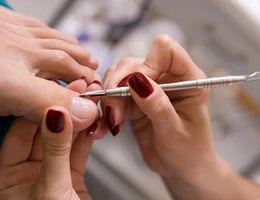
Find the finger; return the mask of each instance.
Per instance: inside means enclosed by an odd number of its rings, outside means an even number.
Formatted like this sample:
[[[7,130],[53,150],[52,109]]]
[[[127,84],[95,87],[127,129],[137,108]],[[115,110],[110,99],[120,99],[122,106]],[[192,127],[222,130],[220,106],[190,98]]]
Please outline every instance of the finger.
[[[82,47],[81,46],[69,43],[66,42],[61,40],[55,39],[42,39],[40,42],[42,47],[46,49],[55,50],[59,50],[67,53],[68,54],[76,61],[80,64],[84,66],[87,66],[93,69],[97,69],[98,65],[98,61],[96,57],[88,52],[87,50]]]
[[[35,71],[36,76],[38,76],[47,79],[57,79],[62,80],[68,83],[69,83],[82,76],[86,76],[88,84],[90,84],[94,82],[102,84],[101,83],[101,77],[93,70],[87,67],[83,66],[78,63],[67,53],[63,51],[57,50],[41,50],[36,52],[35,51],[36,56],[35,61],[35,67],[31,70]]]
[[[68,43],[72,44],[77,45],[79,44],[76,38],[58,31],[54,29],[49,28],[33,27],[20,27],[20,26],[5,22],[6,21],[0,21],[2,27],[11,32],[19,36],[21,36],[27,38],[36,39],[34,38],[41,39],[56,39],[61,40]]]
[[[87,136],[93,139],[94,140],[98,140],[104,137],[109,131],[108,126],[107,126],[105,117],[103,117],[99,120],[94,122],[87,130]],[[123,123],[119,125],[119,130],[122,130],[123,124]]]
[[[106,89],[120,87],[125,86],[127,83],[129,78],[134,71],[139,67],[143,60],[144,59],[140,59],[128,58],[123,60],[118,64],[116,68],[111,68],[106,74],[106,78],[104,84],[104,88]],[[120,130],[119,129],[119,124],[121,124],[124,118],[126,101],[126,98],[118,97],[103,97],[102,100],[102,110],[104,113],[108,127],[109,128],[112,135],[116,136]]]
[[[40,178],[40,182],[44,180],[44,185],[48,185],[51,189],[59,189],[65,185],[66,187],[71,185],[70,162],[70,154],[71,150],[72,140],[73,125],[68,112],[64,108],[60,107],[50,107],[45,114],[43,123],[41,127],[42,132],[41,133],[43,144],[43,157],[42,168]]]
[[[56,39],[76,45],[78,45],[79,44],[77,39],[72,36],[65,34],[54,29],[48,28],[49,29],[43,28],[28,28],[27,30],[33,34],[36,38],[47,39]]]
[[[88,156],[92,148],[93,140],[92,138],[87,136],[87,131],[81,131],[75,140],[71,151],[71,159],[70,157],[71,169],[73,170],[79,174],[83,175],[85,173],[87,161]]]
[[[173,77],[172,81],[181,81],[188,80],[192,79],[205,78],[205,74],[198,68],[189,56],[185,50],[170,37],[166,35],[159,35],[155,39],[150,51],[148,54],[144,63],[139,71],[145,74],[154,80],[157,80],[162,74],[167,73]],[[192,91],[194,96],[199,94],[205,90],[197,90],[181,91],[182,94],[191,95]]]
[[[10,23],[8,23],[4,21],[0,21],[1,25],[1,27],[10,32],[13,34],[27,38],[33,37],[33,36],[30,32],[26,31],[26,28],[25,27],[21,27]]]
[[[20,77],[22,78],[23,82],[18,82],[9,77],[2,81],[3,81],[10,86],[7,88],[3,87],[1,88],[4,94],[3,98],[7,101],[9,101],[9,108],[11,113],[16,116],[24,116],[38,125],[40,125],[42,121],[45,110],[49,107],[55,105],[60,106],[66,108],[70,112],[73,122],[75,131],[79,131],[83,130],[87,128],[98,118],[99,114],[97,106],[93,101],[86,99],[78,97],[79,94],[62,87],[50,81],[45,80],[40,78],[29,76]],[[20,90],[16,88],[23,88]],[[26,90],[22,89],[26,87]]]
[[[181,121],[179,117],[174,109],[169,99],[161,88],[153,81],[141,73],[137,72],[132,75],[129,79],[130,91],[134,100],[138,106],[152,123],[155,134],[159,132],[159,135],[153,135],[155,140],[160,137],[166,139],[171,138],[172,130],[172,124],[176,124]],[[165,123],[166,121],[172,123]]]
[[[37,130],[37,126],[36,126],[31,122],[23,118],[19,118],[14,121],[6,136],[1,150],[0,159],[0,165],[3,166],[14,166],[27,160],[30,154],[32,148],[33,140],[35,134]]]

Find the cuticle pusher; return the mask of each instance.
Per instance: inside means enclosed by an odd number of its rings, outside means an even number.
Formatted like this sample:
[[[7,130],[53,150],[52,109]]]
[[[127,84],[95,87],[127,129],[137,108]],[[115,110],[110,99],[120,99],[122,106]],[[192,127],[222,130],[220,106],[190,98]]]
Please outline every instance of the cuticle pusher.
[[[236,83],[242,83],[260,80],[260,72],[255,72],[255,73],[248,75],[233,76],[217,77],[201,79],[184,81],[172,83],[163,84],[159,84],[160,87],[165,91],[173,91],[180,90],[193,89],[204,88],[223,87],[230,86]],[[125,86],[126,87],[120,87],[111,89],[103,90],[91,91],[83,93],[78,96],[82,97],[105,96],[131,96],[131,94],[129,90],[129,87]]]

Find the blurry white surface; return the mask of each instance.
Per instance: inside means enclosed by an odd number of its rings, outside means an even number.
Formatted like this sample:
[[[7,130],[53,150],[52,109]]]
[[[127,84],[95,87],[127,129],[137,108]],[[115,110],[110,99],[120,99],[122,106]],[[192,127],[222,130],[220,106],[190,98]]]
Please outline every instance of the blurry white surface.
[[[260,1],[258,0],[230,0],[232,1],[239,6],[254,20],[260,25],[260,12],[259,14],[260,6]]]

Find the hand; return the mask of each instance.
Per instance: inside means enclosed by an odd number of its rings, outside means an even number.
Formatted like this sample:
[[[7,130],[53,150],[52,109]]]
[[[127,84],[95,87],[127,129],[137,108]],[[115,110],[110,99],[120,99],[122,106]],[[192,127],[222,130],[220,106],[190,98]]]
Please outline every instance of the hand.
[[[177,175],[185,179],[198,178],[204,169],[216,165],[217,156],[213,147],[208,111],[208,91],[205,89],[197,89],[164,93],[157,83],[161,83],[174,82],[201,78],[205,78],[205,74],[193,63],[191,59],[181,46],[180,46],[169,37],[165,35],[161,35],[156,38],[146,59],[137,59],[131,58],[125,59],[118,64],[107,71],[104,83],[104,89],[112,88],[125,85],[129,82],[133,98],[111,97],[106,97],[102,98],[102,108],[105,115],[107,125],[113,135],[116,135],[122,127],[122,122],[126,118],[131,120],[132,128],[140,147],[144,159],[153,170],[165,177],[171,177]],[[102,136],[101,133],[95,133],[97,138]]]
[[[63,107],[50,107],[46,111],[41,129],[27,120],[21,117],[16,120],[10,129],[4,141],[0,154],[0,199],[7,200],[61,200],[91,200],[84,183],[84,177],[86,162],[92,146],[93,140],[87,136],[86,131],[72,134],[72,123],[68,112]],[[68,86],[68,89],[76,90],[78,92],[84,92],[85,88],[84,82],[80,81],[75,81]]]
[[[52,105],[59,105],[66,108],[70,111],[75,127],[80,130],[85,129],[86,117],[86,112],[82,111],[84,107],[91,108],[89,112],[95,113],[89,116],[94,116],[97,112],[91,102],[72,98],[77,97],[77,93],[65,89],[47,80],[59,79],[69,83],[80,77],[86,76],[82,78],[89,84],[94,83],[96,89],[100,89],[100,76],[94,71],[98,66],[98,62],[96,58],[79,45],[76,39],[68,35],[59,32],[34,19],[18,14],[0,6],[0,57],[1,61],[0,68],[0,104],[2,105],[0,109],[0,116],[5,116],[11,114],[17,116],[23,116],[40,126],[45,109]]]

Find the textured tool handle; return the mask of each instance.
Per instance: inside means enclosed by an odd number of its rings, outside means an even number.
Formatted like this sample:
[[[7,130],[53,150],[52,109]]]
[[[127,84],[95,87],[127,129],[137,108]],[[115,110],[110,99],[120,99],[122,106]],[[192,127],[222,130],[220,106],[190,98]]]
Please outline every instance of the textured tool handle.
[[[203,79],[199,79],[197,80],[198,86],[198,88],[205,88],[218,87],[222,87],[231,86],[233,83],[233,78],[231,77],[221,77],[217,78],[213,78]]]

